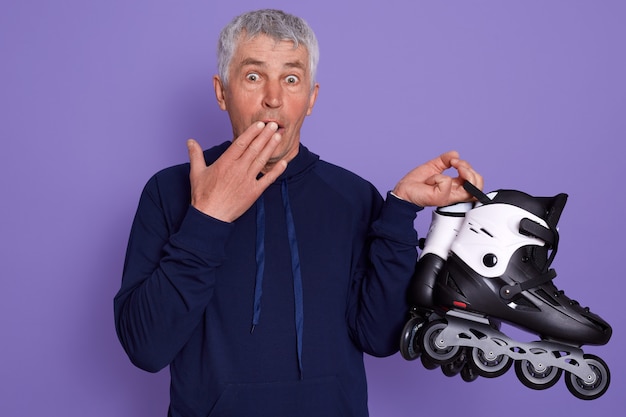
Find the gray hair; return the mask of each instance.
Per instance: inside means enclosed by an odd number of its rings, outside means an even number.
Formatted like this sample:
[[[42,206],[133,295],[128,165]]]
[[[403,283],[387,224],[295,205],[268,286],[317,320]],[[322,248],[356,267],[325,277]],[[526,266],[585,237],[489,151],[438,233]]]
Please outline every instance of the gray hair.
[[[230,64],[241,36],[245,35],[245,39],[251,39],[259,35],[266,35],[277,41],[293,41],[294,49],[301,45],[307,49],[309,58],[309,66],[311,77],[311,89],[314,85],[319,57],[319,47],[315,34],[308,24],[302,19],[279,10],[269,9],[263,9],[242,14],[233,19],[220,33],[217,50],[218,73],[224,85],[228,85],[228,72]]]

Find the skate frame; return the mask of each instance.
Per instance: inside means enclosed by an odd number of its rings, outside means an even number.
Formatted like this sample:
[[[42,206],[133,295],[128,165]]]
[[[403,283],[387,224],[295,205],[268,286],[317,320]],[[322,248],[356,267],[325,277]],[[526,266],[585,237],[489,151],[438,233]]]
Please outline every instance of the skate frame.
[[[492,327],[488,319],[483,316],[455,310],[449,310],[445,315],[448,325],[437,336],[433,342],[436,347],[443,350],[455,346],[460,346],[480,349],[487,360],[494,360],[501,355],[507,356],[514,360],[525,360],[531,363],[535,370],[540,373],[544,372],[550,367],[557,367],[577,376],[584,384],[593,385],[598,377],[584,359],[582,350],[578,347],[550,341],[526,342],[515,341]]]

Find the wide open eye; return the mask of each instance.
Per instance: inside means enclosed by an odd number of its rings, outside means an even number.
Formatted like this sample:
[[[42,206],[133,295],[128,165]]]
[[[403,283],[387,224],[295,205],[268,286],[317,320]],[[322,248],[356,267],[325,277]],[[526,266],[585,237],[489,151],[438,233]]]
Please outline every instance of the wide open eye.
[[[260,77],[259,76],[257,73],[250,73],[246,75],[246,79],[249,81],[254,82],[258,81]]]
[[[287,84],[292,84],[290,85],[297,84],[299,80],[299,79],[297,76],[293,75],[290,75],[286,77],[285,80]]]

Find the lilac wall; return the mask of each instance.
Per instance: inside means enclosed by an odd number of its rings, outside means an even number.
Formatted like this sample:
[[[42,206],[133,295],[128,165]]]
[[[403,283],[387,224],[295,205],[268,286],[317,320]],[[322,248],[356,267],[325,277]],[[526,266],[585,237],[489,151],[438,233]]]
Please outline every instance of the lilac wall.
[[[570,199],[560,225],[562,246],[555,262],[557,285],[609,320],[615,328],[609,345],[587,349],[608,361],[613,377],[610,391],[598,401],[584,402],[571,397],[562,382],[542,393],[524,388],[511,371],[502,378],[465,383],[396,356],[385,359],[368,358],[371,416],[464,412],[512,416],[611,415],[625,405],[624,312],[620,309],[625,287],[623,275],[624,193],[623,180],[626,94],[624,49],[626,8],[621,1],[422,1],[296,2],[284,0],[265,3],[304,16],[318,33],[322,52],[319,74],[320,96],[314,113],[305,124],[303,142],[326,159],[343,165],[368,178],[384,193],[408,169],[448,149],[456,148],[486,176],[486,189],[515,188],[534,194],[570,193]],[[125,417],[166,415],[168,373],[147,374],[130,365],[115,337],[111,302],[119,284],[126,240],[141,188],[150,175],[164,166],[186,161],[185,138],[196,137],[207,147],[229,137],[227,118],[214,103],[210,77],[215,69],[214,46],[219,29],[234,15],[261,4],[257,1],[141,0],[63,1],[24,0],[4,3],[0,12],[0,184],[1,196],[0,285],[0,357],[4,360],[0,377],[0,413],[8,416]],[[430,221],[426,213],[415,224],[423,234]]]

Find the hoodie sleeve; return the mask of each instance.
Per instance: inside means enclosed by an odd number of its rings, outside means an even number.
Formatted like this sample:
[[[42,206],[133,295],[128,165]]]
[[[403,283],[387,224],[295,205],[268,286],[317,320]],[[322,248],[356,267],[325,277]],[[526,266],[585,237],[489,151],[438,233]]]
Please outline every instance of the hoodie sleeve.
[[[212,295],[215,278],[215,270],[225,258],[224,247],[232,229],[232,225],[207,216],[189,205],[182,205],[178,208],[163,207],[158,178],[154,176],[148,183],[143,191],[131,230],[125,261],[121,287],[114,300],[115,325],[118,337],[130,359],[138,367],[151,372],[156,372],[168,365],[188,339],[198,324]],[[171,184],[163,189],[172,189]]]
[[[423,208],[398,198],[389,193],[386,200],[378,210],[373,210],[375,220],[371,224],[369,234],[360,250],[359,259],[353,280],[348,313],[348,319],[354,341],[364,352],[374,356],[388,356],[398,351],[400,334],[407,317],[408,307],[406,300],[406,292],[416,265],[418,240],[414,225],[415,216]]]

